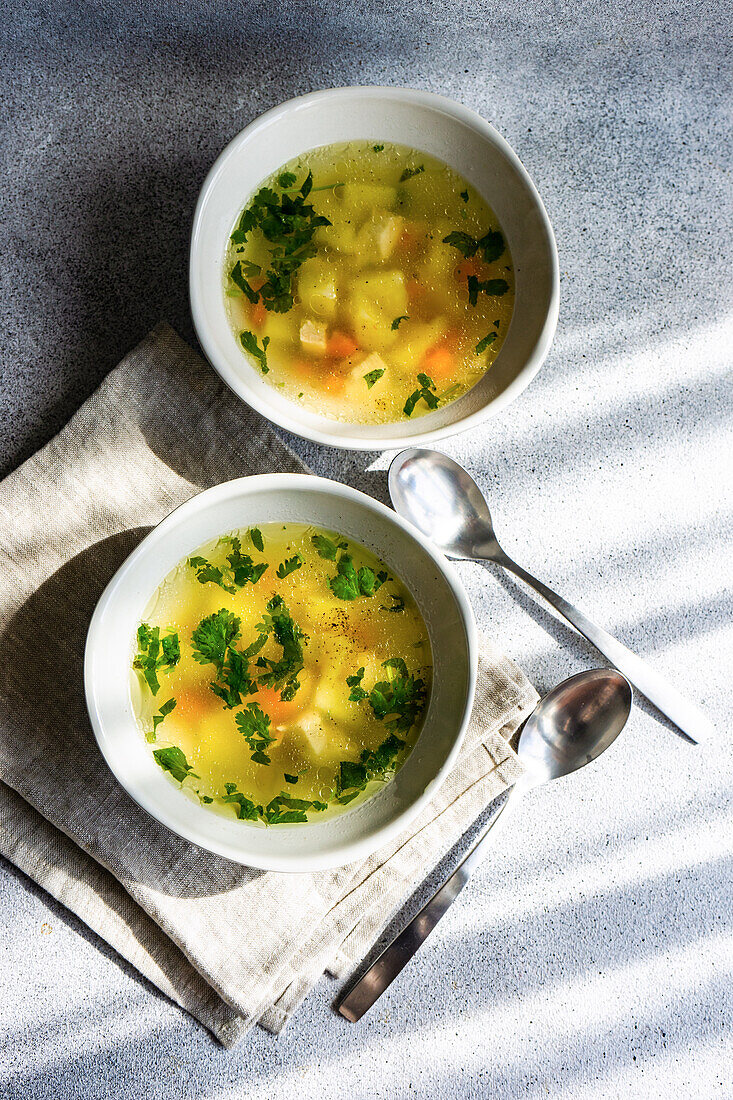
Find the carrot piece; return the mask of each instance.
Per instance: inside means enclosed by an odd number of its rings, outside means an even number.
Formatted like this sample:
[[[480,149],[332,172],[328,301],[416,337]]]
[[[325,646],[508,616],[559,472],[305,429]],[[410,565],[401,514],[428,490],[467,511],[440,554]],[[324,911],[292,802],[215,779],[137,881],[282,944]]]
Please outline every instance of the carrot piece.
[[[454,273],[456,281],[463,282],[470,276],[481,276],[485,270],[485,264],[480,260],[476,258],[469,259],[465,259],[458,264]]]
[[[340,372],[333,370],[329,370],[319,380],[321,387],[331,394],[334,395],[341,393],[345,386],[345,376]]]
[[[270,718],[273,727],[286,721],[298,711],[300,703],[296,700],[284,701],[280,698],[280,691],[271,687],[259,686],[258,691],[253,698]],[[270,735],[277,737],[277,731],[271,727]]]
[[[454,356],[450,349],[444,345],[438,345],[428,350],[423,359],[422,366],[424,372],[434,379],[441,379],[445,378],[451,374],[455,365],[455,361]]]
[[[250,313],[250,317],[253,327],[259,331],[264,325],[268,312],[264,304],[260,298],[257,302],[251,305]]]
[[[418,301],[426,295],[426,289],[419,281],[412,279],[407,282],[406,287],[407,295],[410,302]]]
[[[336,330],[331,334],[328,340],[326,348],[326,354],[331,357],[341,359],[348,358],[354,354],[358,350],[358,345],[351,335],[342,331]]]

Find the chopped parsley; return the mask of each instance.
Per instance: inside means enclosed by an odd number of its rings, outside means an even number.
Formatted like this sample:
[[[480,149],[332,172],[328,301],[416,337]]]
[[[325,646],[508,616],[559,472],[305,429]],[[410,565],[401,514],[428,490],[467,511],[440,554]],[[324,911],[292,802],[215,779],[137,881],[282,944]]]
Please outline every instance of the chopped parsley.
[[[479,355],[486,351],[491,344],[497,339],[497,332],[490,332],[478,342],[475,348],[476,355]]]
[[[193,657],[200,664],[213,663],[220,674],[223,669],[229,647],[240,637],[241,620],[230,611],[222,608],[217,612],[205,617],[192,633]]]
[[[235,536],[224,539],[233,547],[226,558],[229,567],[215,566],[205,558],[197,556],[188,559],[189,566],[195,569],[199,583],[216,583],[226,591],[233,594],[247,583],[256,584],[268,568],[268,563],[255,564],[249,555],[242,553],[240,539]]]
[[[385,368],[376,368],[371,371],[367,372],[363,377],[368,389],[371,389],[376,382],[385,374]]]
[[[230,272],[230,277],[239,289],[243,292],[250,302],[256,303],[258,299],[258,294],[251,286],[246,276],[259,275],[261,271],[260,267],[247,261],[238,260]]]
[[[359,761],[341,761],[336,782],[336,800],[342,804],[346,804],[358,796],[372,780],[384,780],[389,772],[394,771],[398,755],[404,747],[406,742],[391,732],[378,748],[374,751],[366,749],[362,751]]]
[[[299,775],[291,775],[287,773],[284,773],[284,780],[289,784],[296,784],[299,779]]]
[[[248,583],[256,584],[268,568],[268,563],[254,564],[253,560],[249,555],[242,553],[240,539],[235,536],[229,539],[232,549],[227,558],[234,583],[237,587],[241,587]],[[250,533],[254,545],[257,546],[255,531],[261,543],[262,539],[261,534],[256,528]]]
[[[462,231],[455,231],[450,233],[444,238],[442,243],[446,243],[459,250],[466,258],[470,258],[479,253],[484,262],[491,263],[500,257],[506,248],[502,232],[490,229],[484,236],[478,239]]]
[[[238,818],[244,820],[258,820],[262,813],[262,807],[258,806],[243,794],[237,790],[236,784],[226,782],[225,787],[226,794],[222,796],[222,801],[227,804],[231,804],[235,806],[235,810]]]
[[[257,660],[257,666],[266,671],[257,678],[260,684],[279,690],[282,702],[291,700],[300,686],[298,675],[304,667],[303,645],[308,643],[307,637],[293,620],[281,596],[276,595],[266,604],[267,613],[257,628],[261,638],[272,635],[275,641],[282,649],[282,657],[277,661],[261,656]]]
[[[272,188],[264,187],[259,190],[241,216],[237,226],[231,236],[232,243],[237,246],[244,245],[252,231],[259,230],[270,246],[269,266],[262,286],[256,291],[247,283],[253,301],[261,300],[267,309],[276,312],[288,312],[293,306],[293,276],[305,259],[314,254],[313,236],[319,227],[332,224],[327,218],[317,215],[312,205],[306,201],[312,189],[314,179],[310,171],[297,192],[293,194],[288,191],[296,183],[294,173],[289,172],[279,175],[278,184],[283,191],[279,194]],[[240,272],[242,282],[246,282],[244,273]],[[240,289],[244,289],[239,281],[235,280]]]
[[[327,537],[323,535],[318,534],[311,537],[311,541],[319,556],[325,559],[335,561],[338,549],[337,544]]]
[[[225,707],[232,709],[242,704],[242,697],[257,692],[256,684],[249,674],[248,651],[241,653],[230,646],[227,650],[225,659],[216,681],[211,682],[209,686],[213,693],[223,701]]]
[[[507,282],[503,279],[492,279],[481,281],[474,275],[468,275],[468,291],[469,303],[472,307],[477,305],[478,295],[480,291],[490,295],[501,296],[507,292],[509,288]]]
[[[460,196],[464,203],[467,203],[469,200],[469,195],[467,190],[463,190],[465,191],[460,192]]]
[[[381,609],[394,613],[399,613],[405,611],[405,600],[400,596],[395,595],[391,593],[388,593],[389,597],[393,602],[393,606],[388,608],[386,605],[381,605]]]
[[[160,684],[157,674],[160,670],[174,668],[180,659],[180,645],[178,633],[173,632],[161,638],[159,626],[152,628],[144,621],[137,629],[138,652],[133,660],[133,667],[142,673],[153,695],[157,694]]]
[[[236,724],[243,735],[251,751],[251,759],[255,762],[266,765],[270,764],[270,758],[265,751],[276,739],[270,735],[271,718],[263,712],[257,702],[249,702],[246,707],[235,716]]]
[[[203,584],[211,582],[217,584],[229,593],[236,593],[236,587],[225,579],[222,569],[210,563],[207,559],[200,556],[195,556],[188,559],[188,565],[195,570],[198,581]]]
[[[403,320],[408,320],[410,316],[406,315],[402,315],[395,318],[391,323],[391,330],[397,330]]]
[[[244,349],[256,359],[258,360],[262,373],[265,374],[269,372],[266,351],[270,341],[270,337],[264,336],[261,348],[259,347],[256,336],[251,332],[246,330],[240,333],[240,341]]]
[[[382,667],[395,673],[387,680],[377,682],[369,692],[363,686],[364,667],[360,668],[356,674],[346,678],[346,684],[352,689],[348,699],[356,703],[367,699],[376,718],[385,722],[386,728],[393,733],[407,733],[417,721],[424,706],[427,695],[427,686],[424,680],[409,673],[404,658],[394,657],[383,662]]]
[[[414,168],[410,167],[406,167],[402,173],[399,180],[400,183],[404,182],[424,172],[425,170],[424,165],[420,165]]]
[[[362,596],[371,597],[388,578],[388,574],[382,570],[375,574],[373,570],[365,566],[357,570],[350,555],[343,551],[337,563],[337,575],[329,580],[329,586],[336,597],[346,601],[352,601]]]
[[[252,528],[249,532],[249,536],[256,549],[260,552],[264,552],[264,540],[261,532],[259,528]]]
[[[276,571],[276,574],[278,578],[282,579],[299,568],[303,565],[303,561],[299,553],[297,553],[290,558],[283,561],[278,567]]]
[[[176,705],[176,698],[171,698],[166,703],[162,704],[157,713],[153,715],[152,722],[153,723],[152,730],[146,732],[146,740],[153,743],[156,739],[158,726],[163,722],[166,716],[172,712]]]
[[[383,151],[385,147],[384,144],[377,144],[372,146],[372,151],[376,153]]]
[[[283,791],[269,802],[264,811],[264,819],[267,824],[278,824],[294,822],[304,822],[308,820],[306,812],[311,809],[321,812],[327,808],[327,804],[322,802],[293,798]]]
[[[423,373],[417,375],[417,380],[420,385],[406,400],[403,411],[406,416],[411,417],[415,407],[419,400],[424,400],[429,409],[433,410],[438,407],[438,399],[435,393],[436,386],[432,379]]]
[[[160,767],[171,774],[173,778],[182,783],[188,775],[195,775],[182,750],[176,746],[171,746],[153,751],[153,756]]]

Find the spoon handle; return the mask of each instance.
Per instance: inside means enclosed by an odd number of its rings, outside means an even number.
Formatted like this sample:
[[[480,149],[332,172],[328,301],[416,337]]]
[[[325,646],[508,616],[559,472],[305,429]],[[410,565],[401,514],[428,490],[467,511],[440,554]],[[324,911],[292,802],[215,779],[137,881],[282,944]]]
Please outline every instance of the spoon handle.
[[[713,727],[706,715],[693,703],[684,697],[645,661],[589,619],[583,613],[503,553],[492,559],[518,577],[537,592],[589,641],[667,718],[693,742],[699,743],[714,735]]]
[[[493,843],[501,829],[508,819],[507,807],[511,805],[513,812],[523,789],[517,786],[482,830],[462,861],[427,902],[397,935],[341,1001],[338,1006],[339,1013],[351,1022],[359,1020],[395,979],[424,942],[467,883],[479,862],[483,859],[489,840]]]

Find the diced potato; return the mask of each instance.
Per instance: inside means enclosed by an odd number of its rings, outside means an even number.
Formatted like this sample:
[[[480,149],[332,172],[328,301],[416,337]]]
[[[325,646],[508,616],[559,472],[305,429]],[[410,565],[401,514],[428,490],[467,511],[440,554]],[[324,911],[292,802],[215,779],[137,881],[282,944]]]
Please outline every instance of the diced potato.
[[[356,339],[360,347],[367,351],[378,350],[383,350],[395,342],[397,335],[391,328],[392,317],[372,301],[366,300],[357,294],[352,294],[349,300],[349,309],[351,325]]]
[[[300,340],[303,350],[311,354],[322,355],[326,353],[327,339],[327,328],[324,323],[313,321],[309,319],[302,322],[300,329]]]
[[[345,183],[341,189],[342,216],[350,217],[358,222],[377,209],[389,210],[393,208],[397,194],[397,188],[381,184],[357,183]]]
[[[390,216],[379,220],[377,225],[376,236],[376,241],[380,259],[385,260],[391,256],[400,238],[405,220],[399,216]]]
[[[391,350],[390,361],[410,372],[419,370],[421,361],[428,349],[440,339],[447,332],[448,324],[445,316],[439,316],[427,323],[403,322],[400,327],[403,337],[398,344]]]
[[[362,361],[349,371],[351,376],[361,378],[366,374],[375,370],[381,370],[386,371],[388,365],[383,358],[376,352],[372,352]],[[382,378],[373,384],[378,385]]]
[[[303,262],[298,275],[298,292],[302,306],[308,312],[320,317],[333,318],[337,307],[337,282],[333,264],[324,258],[313,257]]]
[[[365,272],[351,283],[352,294],[372,303],[387,314],[391,321],[398,316],[404,315],[408,313],[404,272],[397,270],[389,270],[385,271],[377,269]]]
[[[292,313],[279,313],[267,311],[263,328],[263,335],[268,337],[273,341],[281,341],[285,343],[292,343],[297,337],[297,322]]]

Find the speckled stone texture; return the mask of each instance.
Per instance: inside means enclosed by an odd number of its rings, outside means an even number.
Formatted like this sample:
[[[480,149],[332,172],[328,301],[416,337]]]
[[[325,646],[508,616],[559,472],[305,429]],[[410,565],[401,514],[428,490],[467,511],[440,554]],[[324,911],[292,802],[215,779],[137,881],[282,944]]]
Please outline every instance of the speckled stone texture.
[[[729,733],[732,634],[730,628],[731,442],[731,193],[730,189],[731,9],[727,3],[452,2],[258,3],[27,4],[18,0],[3,14],[2,53],[0,462],[7,472],[53,434],[119,359],[162,317],[193,341],[186,291],[187,238],[195,197],[209,165],[228,139],[260,112],[297,93],[345,83],[413,84],[458,98],[490,119],[513,145],[536,181],[556,230],[561,268],[561,311],[556,343],[539,377],[502,417],[444,447],[480,476],[508,549],[706,706],[721,731],[718,743],[697,749],[683,742],[640,701],[622,738],[596,766],[532,795],[523,812],[409,969],[361,1024],[353,1026],[331,1013],[334,984],[324,980],[279,1041],[256,1031],[233,1053],[219,1050],[204,1031],[145,985],[92,935],[10,866],[0,868],[0,1094],[20,1100],[163,1098],[486,1098],[730,1097],[733,1093],[731,1035],[733,769]],[[543,689],[598,660],[591,649],[500,573],[467,564],[460,568],[482,624]],[[341,454],[290,440],[314,469],[385,498],[385,456]],[[500,959],[491,952],[497,933],[508,945]]]

